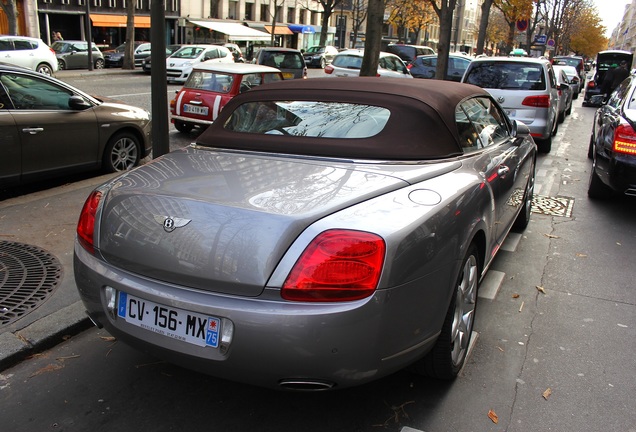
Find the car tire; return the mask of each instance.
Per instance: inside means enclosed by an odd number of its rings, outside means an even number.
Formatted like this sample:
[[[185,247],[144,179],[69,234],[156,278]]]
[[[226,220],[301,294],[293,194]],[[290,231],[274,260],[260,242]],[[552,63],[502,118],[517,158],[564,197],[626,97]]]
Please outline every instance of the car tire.
[[[606,185],[602,181],[598,175],[596,171],[596,161],[594,161],[591,168],[591,172],[589,181],[588,186],[588,197],[592,199],[596,199],[598,200],[607,198],[612,195],[613,195],[613,191]]]
[[[176,121],[175,120],[174,125],[177,130],[178,131],[182,133],[188,133],[192,131],[194,127],[194,125],[193,124],[180,121]]]
[[[61,60],[58,60],[58,70],[65,70],[66,68],[66,66],[65,61]]]
[[[43,74],[49,76],[53,76],[53,71],[51,67],[47,64],[45,63],[41,63],[36,67],[35,71]]]
[[[112,136],[105,148],[103,156],[103,166],[106,172],[119,172],[129,170],[138,165],[140,158],[140,151],[141,147],[139,138],[134,133],[123,131]]]
[[[326,65],[326,61],[323,57],[322,59],[321,57],[319,65],[321,69],[324,69]]]
[[[478,250],[475,244],[471,244],[462,262],[462,266],[456,282],[453,288],[453,292],[448,310],[439,336],[432,350],[423,358],[410,367],[414,372],[438,379],[450,380],[455,378],[462,368],[466,359],[471,339],[475,316],[480,273],[480,262]]]
[[[532,202],[534,197],[535,175],[535,163],[533,160],[532,165],[531,177],[528,180],[524,194],[522,207],[513,224],[512,228],[515,232],[519,232],[524,230],[527,226],[530,220],[532,207]]]
[[[590,138],[589,146],[588,147],[588,151],[587,155],[588,159],[593,159],[594,145],[594,138],[593,134]]]
[[[578,92],[574,94],[573,98],[574,100],[578,99],[579,95],[579,92]]]
[[[565,110],[561,113],[559,113],[558,118],[558,123],[563,123],[565,120],[566,114]]]
[[[537,150],[541,153],[550,153],[552,144],[552,138],[551,136],[546,139],[540,140],[536,140],[537,148]]]
[[[105,65],[104,60],[100,59],[96,59],[94,64],[94,68],[99,70],[100,69],[104,69]]]

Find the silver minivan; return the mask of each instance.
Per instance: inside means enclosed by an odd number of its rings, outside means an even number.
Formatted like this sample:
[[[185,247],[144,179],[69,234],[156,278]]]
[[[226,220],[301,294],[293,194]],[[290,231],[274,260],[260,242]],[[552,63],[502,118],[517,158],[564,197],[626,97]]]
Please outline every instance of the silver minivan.
[[[484,57],[473,60],[467,69],[463,77],[462,82],[479,86],[488,91],[504,109],[511,119],[520,121],[527,125],[538,146],[538,150],[544,153],[551,152],[552,138],[558,131],[558,106],[559,100],[557,80],[552,66],[548,60],[524,57]]]

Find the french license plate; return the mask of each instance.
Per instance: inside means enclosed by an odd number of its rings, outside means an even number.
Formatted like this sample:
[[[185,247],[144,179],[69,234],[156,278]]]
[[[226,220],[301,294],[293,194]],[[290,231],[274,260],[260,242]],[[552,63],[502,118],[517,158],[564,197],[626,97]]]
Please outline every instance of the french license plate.
[[[293,73],[285,72],[282,74],[284,79],[292,79],[294,78],[294,74]]]
[[[506,110],[506,114],[510,117],[515,117],[516,113],[516,110],[512,109],[510,110]]]
[[[187,104],[183,104],[183,109],[184,113],[189,113],[206,116],[208,115],[208,107],[201,107]]]
[[[220,325],[220,319],[193,312],[158,304],[148,300],[144,300],[119,290],[118,297],[118,316],[122,318],[127,322],[138,327],[175,339],[202,347],[208,346],[218,348]]]

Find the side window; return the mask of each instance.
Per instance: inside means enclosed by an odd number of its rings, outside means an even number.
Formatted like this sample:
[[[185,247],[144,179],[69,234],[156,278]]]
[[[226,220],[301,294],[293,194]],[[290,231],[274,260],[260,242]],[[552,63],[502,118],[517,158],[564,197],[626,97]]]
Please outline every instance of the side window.
[[[12,51],[13,49],[13,45],[11,41],[10,40],[2,39],[4,40],[0,40],[0,51]]]
[[[7,73],[0,76],[0,81],[4,87],[15,108],[19,110],[62,110],[69,109],[70,92],[49,82],[43,81],[33,77]]]
[[[503,115],[496,104],[490,99],[486,97],[477,97],[464,101],[458,108],[456,112],[456,118],[458,122],[458,131],[460,135],[466,131],[459,128],[466,129],[465,125],[460,126],[460,120],[464,119],[457,111],[463,111],[467,120],[473,125],[475,131],[479,138],[479,142],[482,146],[486,147],[497,144],[509,138],[509,133],[507,123]],[[469,147],[474,149],[474,146]]]
[[[36,48],[30,41],[22,40],[14,40],[15,50],[31,50]]]
[[[611,95],[609,100],[606,104],[614,108],[618,108],[623,100],[627,97],[628,90],[633,79],[631,76],[629,79],[623,81]],[[633,106],[631,100],[627,107],[625,108],[629,108]]]
[[[556,88],[557,86],[556,79],[553,68],[550,66],[548,66],[548,74],[550,83],[552,88]]]

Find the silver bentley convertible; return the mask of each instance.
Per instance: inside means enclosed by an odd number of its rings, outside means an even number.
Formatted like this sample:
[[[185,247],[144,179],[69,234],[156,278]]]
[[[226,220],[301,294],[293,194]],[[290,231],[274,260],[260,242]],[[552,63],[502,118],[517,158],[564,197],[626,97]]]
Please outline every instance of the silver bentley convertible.
[[[226,379],[279,389],[322,390],[363,384],[409,366],[418,373],[442,379],[453,379],[464,365],[473,327],[478,286],[510,229],[523,229],[529,222],[534,186],[536,146],[525,125],[510,120],[486,91],[472,85],[434,80],[382,80],[372,78],[290,80],[261,86],[235,97],[193,145],[156,159],[95,189],[88,197],[79,219],[75,249],[75,280],[91,320],[128,344],[180,365]]]

